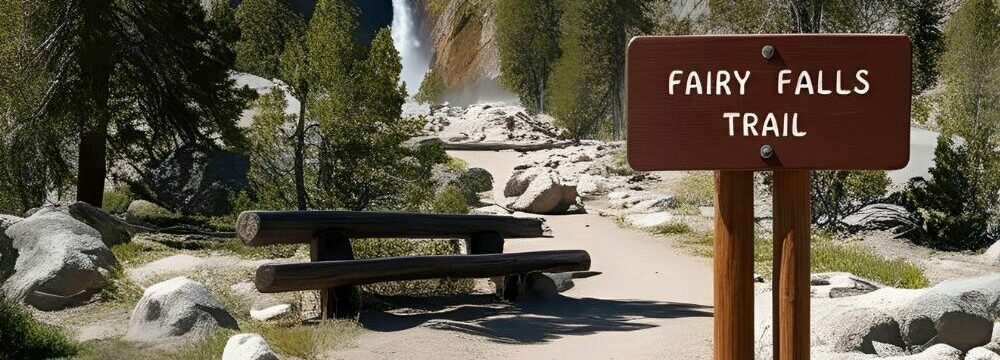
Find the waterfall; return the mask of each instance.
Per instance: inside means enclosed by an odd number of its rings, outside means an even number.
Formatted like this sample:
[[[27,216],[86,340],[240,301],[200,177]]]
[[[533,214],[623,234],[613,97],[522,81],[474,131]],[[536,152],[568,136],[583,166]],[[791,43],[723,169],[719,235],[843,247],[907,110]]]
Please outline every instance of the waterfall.
[[[429,39],[429,31],[424,24],[423,11],[414,0],[392,0],[393,13],[391,31],[394,44],[402,59],[402,67],[401,80],[405,82],[410,96],[415,95],[428,69],[431,55],[431,45]]]

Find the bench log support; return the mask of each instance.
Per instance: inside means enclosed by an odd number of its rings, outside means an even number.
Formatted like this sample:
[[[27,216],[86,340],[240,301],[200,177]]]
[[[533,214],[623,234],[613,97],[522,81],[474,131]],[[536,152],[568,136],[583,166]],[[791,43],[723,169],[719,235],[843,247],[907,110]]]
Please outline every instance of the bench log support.
[[[340,260],[354,260],[354,255],[351,240],[343,233],[339,231],[328,231],[317,234],[310,243],[310,256],[312,262],[316,262]],[[331,318],[348,318],[357,315],[357,308],[354,303],[356,292],[355,286],[347,285],[320,290],[320,304],[321,318],[325,320]]]
[[[498,232],[488,231],[472,234],[466,241],[467,254],[472,255],[495,254],[502,254],[505,241]],[[504,300],[513,301],[524,291],[524,274],[513,274],[491,278],[496,286],[495,294]]]

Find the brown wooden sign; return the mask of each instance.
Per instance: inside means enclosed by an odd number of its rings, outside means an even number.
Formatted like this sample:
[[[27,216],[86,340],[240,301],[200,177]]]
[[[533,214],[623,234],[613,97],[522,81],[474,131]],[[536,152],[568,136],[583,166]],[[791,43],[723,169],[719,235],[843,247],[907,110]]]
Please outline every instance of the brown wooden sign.
[[[628,156],[631,167],[640,170],[900,169],[909,162],[910,87],[911,65],[909,40],[903,35],[757,35],[751,36],[709,36],[639,37],[632,40],[627,52],[627,80]]]

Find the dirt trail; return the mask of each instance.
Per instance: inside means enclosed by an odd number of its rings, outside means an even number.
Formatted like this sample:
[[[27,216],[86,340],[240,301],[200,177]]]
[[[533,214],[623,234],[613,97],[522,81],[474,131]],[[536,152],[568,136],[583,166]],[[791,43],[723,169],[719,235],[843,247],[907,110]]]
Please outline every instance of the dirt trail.
[[[576,281],[577,286],[554,299],[525,300],[514,304],[500,304],[488,296],[467,296],[459,298],[413,299],[411,307],[389,312],[370,312],[363,315],[362,322],[368,330],[361,336],[356,347],[331,354],[333,358],[356,359],[394,358],[429,359],[711,359],[712,308],[712,277],[710,260],[687,256],[663,241],[639,232],[620,228],[613,220],[593,214],[546,217],[555,237],[550,239],[508,241],[506,249],[512,252],[552,249],[585,249],[592,255],[592,270],[604,272],[600,276]],[[455,152],[451,154],[465,160],[472,166],[484,168],[493,173],[498,191],[510,176],[517,152]]]

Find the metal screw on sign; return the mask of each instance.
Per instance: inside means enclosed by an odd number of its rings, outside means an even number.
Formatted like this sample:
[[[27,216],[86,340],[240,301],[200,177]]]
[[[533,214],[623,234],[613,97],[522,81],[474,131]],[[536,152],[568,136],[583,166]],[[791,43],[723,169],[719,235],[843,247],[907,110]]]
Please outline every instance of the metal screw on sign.
[[[775,53],[775,48],[771,45],[765,45],[762,49],[761,53],[764,58],[768,60],[772,59]]]
[[[760,156],[764,159],[770,159],[774,154],[774,149],[769,145],[763,145],[760,149]]]

